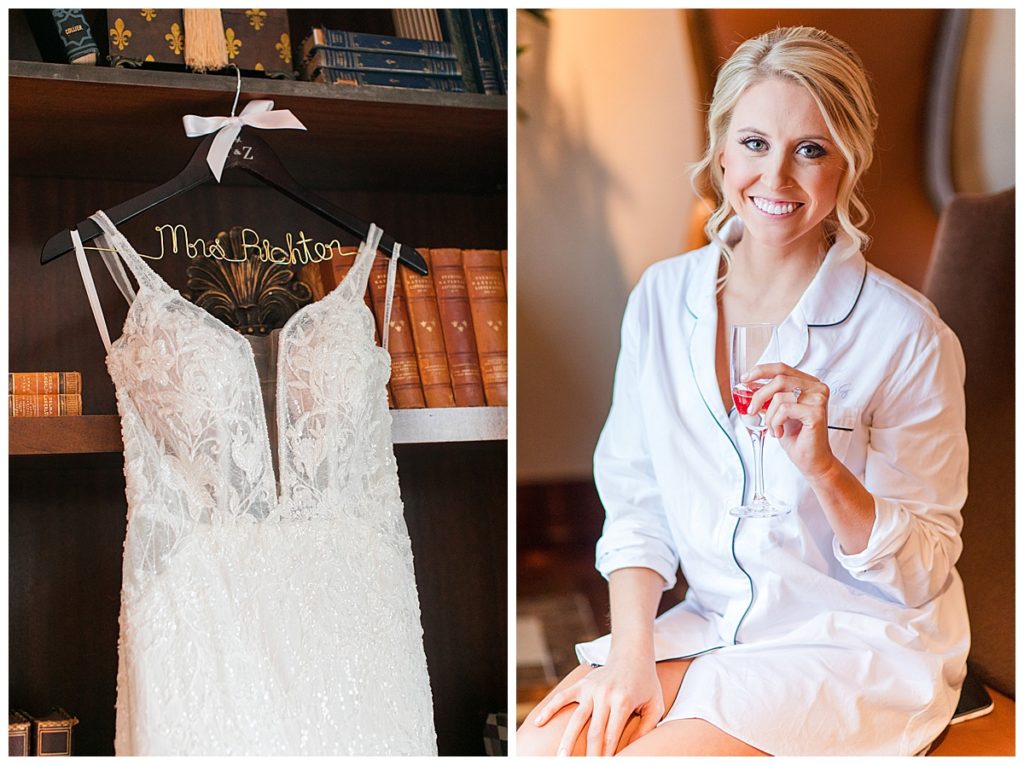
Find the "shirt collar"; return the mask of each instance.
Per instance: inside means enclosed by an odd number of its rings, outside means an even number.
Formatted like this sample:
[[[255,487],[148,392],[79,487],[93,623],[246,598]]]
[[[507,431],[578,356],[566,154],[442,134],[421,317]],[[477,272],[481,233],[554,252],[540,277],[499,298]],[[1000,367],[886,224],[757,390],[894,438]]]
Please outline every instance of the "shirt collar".
[[[840,323],[849,316],[857,302],[866,278],[867,262],[860,252],[843,257],[843,250],[849,240],[840,235],[828,251],[816,274],[795,307],[790,317],[808,326],[828,326]],[[721,248],[712,243],[702,252],[704,256],[687,290],[686,303],[691,313],[697,317],[716,311],[716,290]],[[737,215],[726,222],[720,233],[721,239],[733,247],[740,239],[743,232],[742,222]]]

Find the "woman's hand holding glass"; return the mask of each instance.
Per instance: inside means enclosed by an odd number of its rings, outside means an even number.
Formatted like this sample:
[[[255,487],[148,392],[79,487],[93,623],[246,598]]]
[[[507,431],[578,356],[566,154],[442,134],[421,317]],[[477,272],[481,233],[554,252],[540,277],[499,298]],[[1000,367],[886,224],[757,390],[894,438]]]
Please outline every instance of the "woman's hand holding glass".
[[[587,723],[590,723],[586,738],[586,756],[613,755],[628,721],[635,712],[641,718],[634,739],[653,730],[665,713],[663,697],[653,659],[633,658],[611,655],[606,665],[594,669],[572,685],[555,694],[536,715],[534,721],[537,726],[543,726],[560,710],[572,703],[578,704],[567,724],[557,750],[558,755],[569,755]]]
[[[776,438],[795,467],[811,482],[825,475],[835,466],[836,460],[828,440],[828,413],[829,387],[817,378],[783,363],[772,363],[755,366],[744,376],[744,380],[770,380],[752,394],[749,411],[758,411],[769,401],[765,416],[766,432]]]

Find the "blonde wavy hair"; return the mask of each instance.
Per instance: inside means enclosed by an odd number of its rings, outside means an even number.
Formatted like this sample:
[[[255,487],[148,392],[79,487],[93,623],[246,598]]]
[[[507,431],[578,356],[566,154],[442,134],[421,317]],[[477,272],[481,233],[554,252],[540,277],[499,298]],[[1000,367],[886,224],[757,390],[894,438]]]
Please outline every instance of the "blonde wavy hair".
[[[718,161],[736,104],[750,86],[769,79],[785,79],[805,87],[816,103],[832,137],[845,161],[845,170],[839,186],[835,210],[825,220],[825,235],[834,242],[841,231],[849,243],[840,256],[847,257],[868,247],[870,238],[861,228],[869,219],[869,211],[862,198],[859,181],[873,159],[873,144],[878,118],[867,76],[860,58],[846,43],[819,29],[800,26],[775,29],[741,44],[721,68],[717,78],[707,118],[708,142],[704,157],[692,167],[691,178],[695,190],[702,199],[713,200],[716,205],[705,227],[707,238],[720,246],[726,266],[719,281],[719,290],[723,287],[732,263],[732,251],[720,236],[721,228],[734,211],[724,193],[722,169]]]

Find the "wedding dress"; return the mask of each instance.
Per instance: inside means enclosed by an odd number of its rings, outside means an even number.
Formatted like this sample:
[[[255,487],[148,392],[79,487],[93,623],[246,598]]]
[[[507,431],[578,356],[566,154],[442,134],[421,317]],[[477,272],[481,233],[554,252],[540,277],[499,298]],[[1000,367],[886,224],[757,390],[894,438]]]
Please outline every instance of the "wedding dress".
[[[347,278],[327,296],[293,314],[280,333],[277,372],[277,417],[279,480],[275,480],[267,426],[253,354],[245,338],[181,296],[148,266],[102,211],[92,216],[139,283],[136,295],[118,257],[103,252],[105,264],[130,304],[122,335],[111,343],[79,236],[72,236],[86,291],[107,350],[107,367],[115,385],[123,435],[128,516],[121,597],[116,739],[116,754],[336,754],[391,755],[436,754],[432,707],[409,539],[403,515],[385,391],[390,365],[388,352],[373,343],[374,320],[362,298],[381,233],[372,225]],[[396,260],[392,258],[389,285],[393,289]]]

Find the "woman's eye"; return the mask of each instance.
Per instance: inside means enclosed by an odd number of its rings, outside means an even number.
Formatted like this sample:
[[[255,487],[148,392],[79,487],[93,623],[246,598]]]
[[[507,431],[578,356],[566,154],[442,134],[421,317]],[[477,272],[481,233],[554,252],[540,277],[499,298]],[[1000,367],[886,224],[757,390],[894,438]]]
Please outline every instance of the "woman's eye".
[[[825,156],[826,152],[819,144],[810,143],[801,145],[797,150],[800,155],[807,158],[816,159]]]
[[[750,137],[741,140],[741,144],[753,151],[759,152],[767,149],[767,143],[763,139],[755,137]]]

